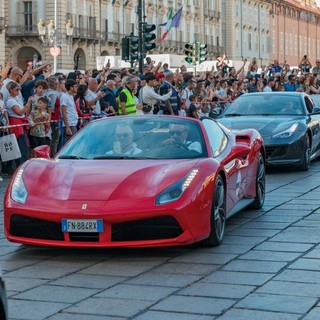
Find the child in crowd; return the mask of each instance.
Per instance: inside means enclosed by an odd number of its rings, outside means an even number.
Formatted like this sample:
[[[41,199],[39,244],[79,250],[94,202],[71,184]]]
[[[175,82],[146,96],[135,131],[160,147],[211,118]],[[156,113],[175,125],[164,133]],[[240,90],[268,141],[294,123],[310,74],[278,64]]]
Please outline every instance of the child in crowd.
[[[37,101],[39,98],[40,97],[44,97],[45,95],[45,90],[49,89],[48,88],[48,86],[47,81],[43,80],[37,80],[35,84],[35,93],[32,97],[32,110],[36,109],[37,107]],[[47,109],[46,111],[48,111]]]
[[[188,116],[194,118],[199,118],[198,110],[197,109],[197,105],[198,97],[195,95],[190,95],[189,100],[190,100],[190,104],[188,112]]]
[[[46,112],[49,101],[47,97],[40,97],[37,99],[36,108],[29,114],[29,121],[30,125],[29,136],[31,152],[31,157],[33,157],[33,149],[38,146],[45,145],[46,143],[46,134],[50,127],[49,121],[48,123],[42,123],[49,120],[49,114]]]

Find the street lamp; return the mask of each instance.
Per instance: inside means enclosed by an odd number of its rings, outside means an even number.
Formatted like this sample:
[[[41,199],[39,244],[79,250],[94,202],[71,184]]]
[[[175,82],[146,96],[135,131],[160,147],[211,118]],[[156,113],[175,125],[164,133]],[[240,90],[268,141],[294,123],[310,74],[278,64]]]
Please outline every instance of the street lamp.
[[[54,20],[50,20],[50,21],[47,26],[46,26],[43,18],[40,18],[38,24],[37,22],[38,33],[43,43],[46,43],[46,29],[48,33],[47,36],[47,42],[50,46],[50,53],[53,57],[54,59],[53,70],[55,74],[57,71],[57,56],[60,54],[61,48],[60,42],[59,44],[58,41],[57,35],[58,37],[57,26],[58,22],[57,21],[57,0],[55,0],[54,7]],[[71,38],[73,34],[73,30],[74,30],[72,21],[69,19],[66,25],[66,32],[67,38]],[[60,36],[60,41],[62,40]]]

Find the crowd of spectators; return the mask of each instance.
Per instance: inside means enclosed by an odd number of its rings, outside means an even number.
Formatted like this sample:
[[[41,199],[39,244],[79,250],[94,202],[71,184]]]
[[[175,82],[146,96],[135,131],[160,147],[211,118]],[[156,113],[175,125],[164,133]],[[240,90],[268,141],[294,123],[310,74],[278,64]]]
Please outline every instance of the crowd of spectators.
[[[83,72],[77,71],[66,74],[60,73],[52,74],[51,64],[43,64],[34,68],[30,62],[25,70],[13,65],[10,59],[0,75],[0,117],[1,135],[15,133],[22,157],[14,161],[2,162],[1,174],[10,174],[22,163],[33,156],[33,148],[46,144],[50,146],[51,156],[55,155],[68,139],[91,120],[102,117],[122,115],[142,115],[157,114],[184,116],[198,118],[202,116],[214,116],[229,105],[235,99],[243,93],[281,91],[297,91],[312,94],[320,94],[320,59],[316,59],[316,64],[313,68],[307,56],[303,57],[297,68],[292,68],[285,62],[281,64],[276,60],[268,66],[263,65],[259,68],[256,58],[249,62],[245,60],[239,69],[229,65],[228,58],[224,55],[218,59],[215,67],[203,74],[195,75],[187,70],[186,65],[171,71],[167,63],[155,65],[148,56],[140,74],[135,67],[116,70],[108,62],[102,70],[87,70]]]

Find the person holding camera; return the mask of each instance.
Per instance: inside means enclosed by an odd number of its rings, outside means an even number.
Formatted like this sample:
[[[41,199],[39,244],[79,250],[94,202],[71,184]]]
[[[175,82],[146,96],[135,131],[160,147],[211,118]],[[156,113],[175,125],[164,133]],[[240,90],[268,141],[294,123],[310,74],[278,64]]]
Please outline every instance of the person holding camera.
[[[153,113],[154,108],[155,104],[159,101],[166,101],[171,98],[172,92],[171,88],[169,89],[167,94],[161,95],[160,95],[156,93],[154,88],[157,84],[157,78],[154,74],[150,72],[145,75],[145,77],[146,85],[140,89],[139,95],[139,99],[142,103],[143,105],[142,109],[143,113],[148,115]]]
[[[309,73],[312,67],[312,66],[308,58],[307,59],[307,55],[304,55],[299,64],[299,67],[302,73],[304,74]]]

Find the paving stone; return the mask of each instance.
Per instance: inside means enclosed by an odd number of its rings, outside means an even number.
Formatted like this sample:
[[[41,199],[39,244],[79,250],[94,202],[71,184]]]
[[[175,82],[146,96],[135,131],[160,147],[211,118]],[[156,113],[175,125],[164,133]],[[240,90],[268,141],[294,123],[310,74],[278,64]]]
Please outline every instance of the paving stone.
[[[235,300],[214,298],[198,297],[178,296],[174,295],[167,298],[158,303],[151,307],[152,310],[165,311],[178,312],[182,312],[195,314],[206,315],[218,315],[232,306],[235,302]]]
[[[151,320],[149,319],[156,320],[213,320],[216,319],[211,317],[213,316],[205,316],[197,314],[197,315],[185,313],[168,312],[154,311],[148,311],[144,313],[135,317],[134,316],[134,320]]]
[[[96,315],[112,316],[121,317],[132,317],[140,312],[155,303],[150,301],[121,299],[99,298],[89,298],[72,306],[64,310],[65,312],[72,313],[80,313]]]
[[[157,301],[162,299],[166,297],[178,289],[175,287],[160,287],[160,286],[155,289],[154,287],[150,286],[134,285],[120,284],[99,293],[94,296],[100,298],[113,298],[133,300],[138,300]]]
[[[102,262],[93,266],[81,270],[80,272],[84,274],[104,275],[113,276],[133,277],[145,272],[151,269],[156,265],[153,263],[142,263],[138,261],[133,261],[124,263],[116,261],[105,261],[107,262]]]
[[[177,287],[175,288],[186,286],[194,282],[200,280],[201,276],[193,275],[189,275],[167,274],[162,274],[155,272],[151,271],[146,273],[145,273],[129,280],[125,283],[130,284],[148,285],[159,286]]]
[[[306,316],[301,319],[303,320],[319,320],[320,311],[320,307],[316,307],[312,309]]]
[[[286,262],[292,261],[299,257],[302,254],[300,253],[286,252],[266,251],[255,250],[251,250],[251,251],[245,254],[240,256],[239,259],[244,260],[268,261],[288,261]]]
[[[274,209],[267,214],[255,219],[254,222],[281,222],[286,223],[284,222],[292,223],[301,219],[300,215],[299,217],[288,214],[287,215],[283,214],[283,211],[278,211]]]
[[[180,263],[170,262],[154,268],[153,271],[156,272],[164,274],[182,274],[199,275],[204,276],[209,274],[216,270],[216,269],[220,267],[219,265],[211,265],[200,263],[188,263],[182,262]]]
[[[242,226],[230,232],[228,235],[235,236],[239,236],[258,237],[270,237],[275,235],[280,232],[278,231],[280,230],[262,229],[257,229],[247,228],[245,225],[244,227]]]
[[[319,298],[320,294],[320,286],[316,283],[317,284],[307,283],[301,283],[285,281],[273,281],[271,280],[256,291],[258,293],[263,293],[283,295],[289,295],[303,297],[310,297]]]
[[[313,244],[299,243],[285,242],[267,241],[263,243],[258,245],[255,249],[260,250],[272,251],[287,252],[295,252],[302,253],[308,251],[311,247],[312,249]]]
[[[202,282],[193,284],[179,292],[179,295],[195,296],[210,297],[227,298],[234,299],[240,299],[246,296],[250,293],[254,291],[256,287],[252,286],[241,285],[231,284],[222,284],[206,283]]]
[[[238,284],[247,285],[260,286],[270,280],[274,275],[269,273],[265,273],[243,272],[221,271],[217,271],[202,279],[201,282],[223,283],[228,284]]]
[[[226,235],[224,239],[224,243],[227,244],[252,244],[256,245],[264,241],[267,237],[254,237],[238,236]]]
[[[48,283],[49,280],[34,279],[20,278],[13,278],[6,276],[5,279],[6,283],[6,287],[17,292],[22,292],[31,289],[40,285],[44,285],[44,284]]]
[[[318,246],[312,250],[303,257],[308,258],[320,259],[320,247]]]
[[[284,267],[285,267],[286,263],[282,262],[266,261],[262,261],[242,260],[237,260],[231,262],[222,268],[221,270],[228,271],[226,270],[233,271],[239,271],[254,272],[271,273],[275,273],[277,272]]]
[[[99,316],[84,314],[69,314],[64,312],[60,312],[60,313],[46,319],[47,320],[126,320],[126,318],[110,316],[111,317],[102,315],[100,316]]]
[[[205,253],[199,252],[191,252],[193,253],[188,253],[172,259],[169,261],[174,262],[195,263],[211,264],[218,265],[224,264],[227,263],[237,257],[236,255],[228,254]]]
[[[8,303],[10,319],[29,320],[41,320],[45,319],[50,316],[55,314],[65,308],[69,305],[65,303],[43,302],[39,301],[36,303],[32,303],[32,301],[27,300],[9,299]]]
[[[83,288],[106,289],[117,284],[123,282],[128,278],[122,277],[104,276],[88,274],[71,274],[73,275],[66,276],[54,281],[50,282],[51,285],[76,287]]]
[[[95,294],[100,291],[94,289],[90,289],[82,288],[80,291],[78,288],[62,286],[40,285],[39,287],[33,288],[15,296],[15,298],[20,299],[36,301],[64,302],[65,303],[75,303],[79,301],[89,297]]]
[[[25,267],[14,271],[8,272],[8,276],[12,277],[21,278],[33,278],[38,279],[36,278],[45,279],[54,279],[62,277],[68,274],[70,274],[76,271],[75,269],[63,267],[47,268],[45,267],[40,263],[35,265]]]
[[[310,270],[319,271],[320,269],[320,260],[316,259],[307,259],[301,258],[289,266],[288,267],[288,268],[293,269],[297,269]]]
[[[222,244],[216,247],[202,249],[202,252],[207,253],[211,253],[233,254],[235,255],[242,254],[248,251],[254,247],[256,245],[254,244],[240,244],[242,245],[236,244],[228,244],[222,243]]]
[[[259,229],[268,229],[277,230],[281,230],[287,227],[292,223],[288,222],[263,222],[251,221],[253,222],[248,222],[245,226],[246,228]]]
[[[275,294],[268,294],[254,293],[249,295],[239,302],[235,307],[239,308],[259,310],[271,311],[287,313],[304,314],[316,303],[317,299],[315,298],[304,297],[300,297],[282,294],[281,295]]]
[[[231,310],[226,312],[225,314],[221,316],[216,318],[215,320],[296,320],[300,319],[301,315],[302,314],[294,314],[274,312],[270,312],[254,310],[232,309]]]
[[[301,282],[304,283],[312,283],[319,284],[320,286],[320,270],[316,271],[296,270],[290,270],[286,269],[279,274],[275,277],[274,276],[273,280],[278,281]]]
[[[315,228],[297,227],[289,227],[289,228],[285,230],[280,234],[277,235],[272,238],[273,241],[282,241],[286,242],[305,243],[311,243],[315,244],[320,242],[320,228],[314,229]]]

